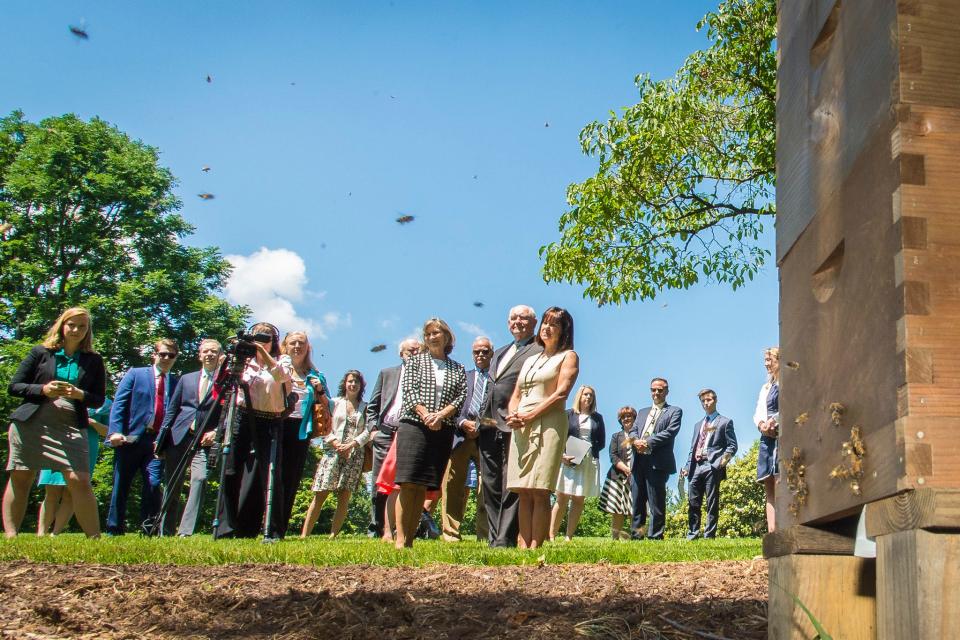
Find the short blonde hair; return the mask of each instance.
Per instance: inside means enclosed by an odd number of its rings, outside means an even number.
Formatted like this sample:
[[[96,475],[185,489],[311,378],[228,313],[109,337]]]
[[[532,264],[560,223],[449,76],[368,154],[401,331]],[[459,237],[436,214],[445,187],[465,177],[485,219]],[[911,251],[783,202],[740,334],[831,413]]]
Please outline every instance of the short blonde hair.
[[[446,336],[446,343],[444,349],[445,355],[449,356],[453,349],[455,344],[455,336],[447,323],[443,320],[437,317],[432,317],[425,322],[422,329],[424,336],[425,336],[429,328],[434,326],[440,329]],[[425,342],[420,346],[424,351],[427,348]]]
[[[48,330],[43,341],[42,345],[49,349],[56,349],[62,347],[64,342],[63,335],[63,327],[66,321],[77,316],[85,316],[88,322],[88,326],[86,334],[81,341],[78,350],[82,352],[93,352],[93,334],[92,319],[89,311],[83,307],[72,307],[65,310]]]
[[[594,388],[588,385],[582,385],[575,394],[573,405],[573,411],[578,414],[585,413],[593,413],[596,411],[597,403],[596,392]],[[583,410],[583,395],[587,389],[593,393],[593,400],[589,409],[589,411]]]

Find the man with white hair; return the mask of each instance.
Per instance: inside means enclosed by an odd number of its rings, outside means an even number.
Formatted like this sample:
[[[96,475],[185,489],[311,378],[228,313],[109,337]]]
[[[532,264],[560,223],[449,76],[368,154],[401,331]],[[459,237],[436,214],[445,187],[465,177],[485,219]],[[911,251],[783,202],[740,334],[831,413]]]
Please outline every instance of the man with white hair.
[[[513,393],[522,365],[526,359],[542,352],[542,347],[533,341],[537,318],[535,311],[527,305],[517,305],[510,310],[508,318],[508,328],[513,338],[512,342],[495,351],[490,364],[491,389],[486,404],[481,410],[478,442],[483,497],[488,519],[488,540],[492,547],[510,547],[517,545],[519,495],[507,490],[507,458],[512,430],[506,422],[509,401]]]
[[[402,382],[403,363],[399,365],[386,368],[380,371],[365,411],[366,426],[372,437],[373,458],[372,473],[375,482],[383,462],[395,437],[403,402],[401,381]],[[372,492],[371,521],[368,527],[368,537],[383,537],[385,525],[385,513],[388,495],[377,492],[375,485]],[[397,350],[403,362],[420,351],[420,342],[414,338],[409,338],[402,341]]]

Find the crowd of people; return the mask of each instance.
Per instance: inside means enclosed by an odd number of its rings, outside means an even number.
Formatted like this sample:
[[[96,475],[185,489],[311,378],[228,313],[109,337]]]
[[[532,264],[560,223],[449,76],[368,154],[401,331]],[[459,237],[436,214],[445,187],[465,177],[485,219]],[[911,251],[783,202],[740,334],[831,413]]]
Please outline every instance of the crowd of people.
[[[215,537],[259,537],[273,543],[287,536],[297,490],[303,478],[310,446],[321,448],[301,537],[311,535],[328,495],[337,495],[331,535],[336,536],[345,521],[349,501],[367,470],[373,477],[368,534],[404,548],[423,536],[459,541],[471,483],[477,487],[477,535],[492,546],[534,549],[559,536],[564,519],[566,540],[574,536],[588,497],[599,497],[599,509],[610,514],[613,539],[664,538],[668,480],[678,470],[673,446],[684,416],[681,408],[668,404],[669,382],[660,376],[650,381],[650,406],[620,408],[608,449],[611,467],[601,482],[599,459],[608,440],[594,387],[581,385],[565,409],[579,374],[579,357],[574,348],[574,320],[566,309],[551,307],[539,318],[529,305],[512,307],[506,323],[513,340],[497,349],[486,336],[473,340],[471,370],[450,358],[456,340],[448,324],[436,316],[423,323],[422,340],[408,339],[399,344],[400,364],[380,370],[368,401],[364,401],[366,382],[361,371],[347,370],[332,397],[325,376],[315,367],[307,334],[293,331],[282,338],[274,325],[260,322],[250,328],[252,350],[232,388],[222,343],[208,338],[199,343],[199,370],[180,376],[171,373],[179,356],[178,344],[166,338],[153,344],[152,364],[125,372],[111,401],[106,396],[106,372],[102,358],[94,351],[92,318],[84,307],[66,309],[22,362],[7,389],[23,401],[10,416],[8,478],[3,497],[3,525],[7,537],[18,535],[37,473],[46,493],[38,520],[38,535],[61,532],[73,516],[89,538],[102,533],[90,478],[101,442],[114,450],[113,483],[105,534],[125,534],[130,489],[137,474],[142,477],[141,522],[155,520],[161,534],[187,536],[195,532],[209,470],[220,465],[221,481],[213,530]],[[738,447],[733,421],[717,412],[718,393],[706,387],[698,395],[704,413],[698,418],[681,475],[689,481],[688,538],[717,536],[721,484]],[[775,528],[773,504],[777,467],[779,350],[771,347],[763,355],[769,381],[760,390],[754,422],[761,435],[757,480],[765,485],[768,530]],[[221,422],[232,422],[236,431],[225,441]],[[187,471],[190,483],[185,505],[181,493]]]

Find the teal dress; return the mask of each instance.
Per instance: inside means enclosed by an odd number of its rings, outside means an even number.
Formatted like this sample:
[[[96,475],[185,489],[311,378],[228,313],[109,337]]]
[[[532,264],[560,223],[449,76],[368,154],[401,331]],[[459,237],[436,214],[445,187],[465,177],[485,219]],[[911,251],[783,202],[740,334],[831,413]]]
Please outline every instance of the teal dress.
[[[56,365],[56,380],[76,384],[79,378],[79,369],[76,355],[71,357],[66,355],[64,351],[61,349],[55,353]],[[89,468],[92,475],[99,453],[100,437],[96,430],[88,426],[87,435],[90,464]],[[38,478],[38,486],[65,486],[66,482],[61,472],[46,469],[40,471]],[[108,397],[102,406],[88,414],[89,418],[104,424],[108,423],[112,402]]]

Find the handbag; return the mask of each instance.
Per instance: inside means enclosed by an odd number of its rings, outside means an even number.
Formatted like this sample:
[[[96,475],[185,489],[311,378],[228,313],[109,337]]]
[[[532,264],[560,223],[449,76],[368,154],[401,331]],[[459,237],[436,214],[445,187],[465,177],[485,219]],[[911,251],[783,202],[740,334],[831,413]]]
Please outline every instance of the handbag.
[[[372,446],[368,443],[364,448],[362,467],[361,473],[366,473],[372,471],[373,463],[373,457]]]
[[[312,407],[313,429],[312,433],[313,437],[324,437],[330,434],[332,427],[332,418],[327,400],[325,395],[322,393]]]

